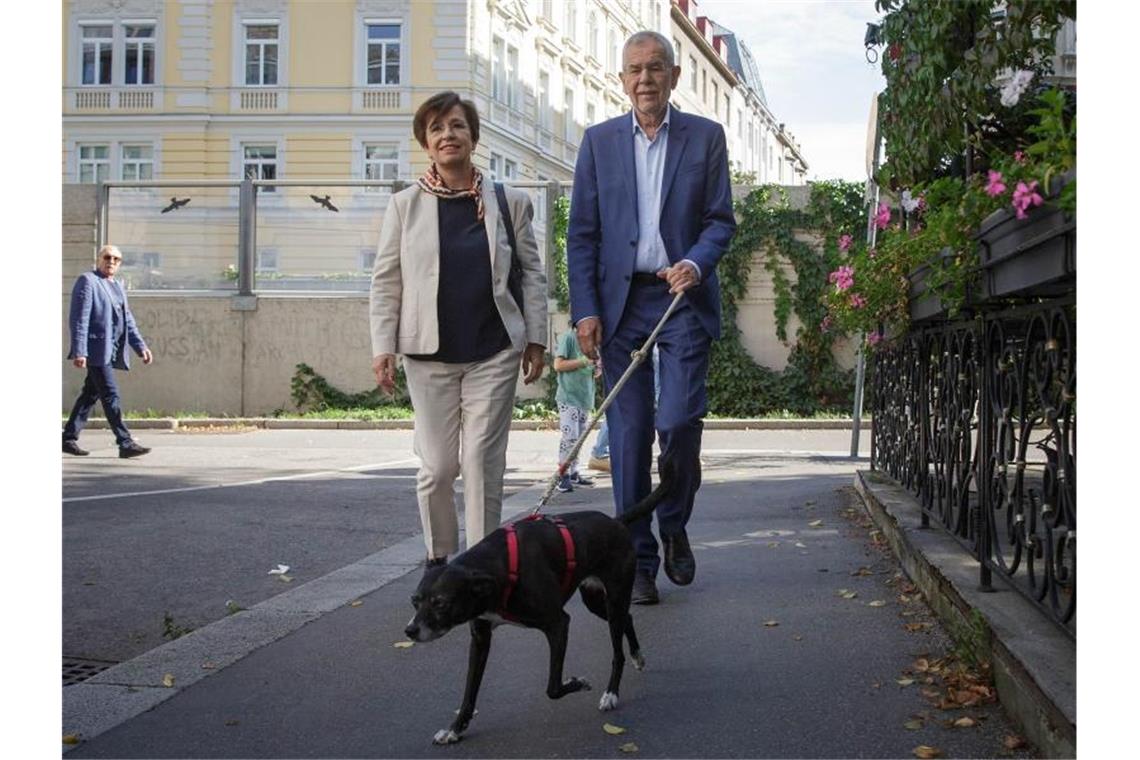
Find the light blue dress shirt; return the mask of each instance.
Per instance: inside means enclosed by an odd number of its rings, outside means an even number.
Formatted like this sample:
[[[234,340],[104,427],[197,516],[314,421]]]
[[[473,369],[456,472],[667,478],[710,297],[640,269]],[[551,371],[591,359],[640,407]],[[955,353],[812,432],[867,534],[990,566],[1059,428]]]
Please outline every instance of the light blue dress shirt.
[[[668,104],[665,116],[656,133],[654,139],[650,140],[637,121],[636,112],[631,111],[633,137],[639,232],[634,267],[635,272],[655,273],[671,265],[659,229],[663,179],[672,106]],[[691,260],[683,260],[692,265],[700,280],[700,268]]]

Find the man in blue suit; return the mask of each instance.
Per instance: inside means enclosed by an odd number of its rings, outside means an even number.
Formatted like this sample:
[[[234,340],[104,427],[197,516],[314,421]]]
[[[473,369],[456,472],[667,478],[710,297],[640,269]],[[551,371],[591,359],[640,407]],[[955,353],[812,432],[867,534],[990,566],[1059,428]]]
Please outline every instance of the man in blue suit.
[[[720,334],[720,301],[716,267],[735,230],[725,136],[719,123],[675,110],[668,100],[681,75],[669,40],[656,32],[642,31],[631,36],[624,46],[621,78],[633,111],[587,129],[579,149],[571,200],[567,246],[571,314],[583,352],[592,356],[600,349],[607,388],[612,387],[629,366],[633,349],[640,348],[678,291],[686,295],[659,335],[660,395],[655,419],[653,373],[650,363],[642,363],[607,411],[615,505],[619,515],[649,493],[654,428],[664,457],[676,462],[678,477],[669,495],[656,510],[667,577],[678,585],[688,585],[694,577],[695,563],[685,530],[700,483],[700,440],[707,406],[706,381],[711,341]],[[654,604],[659,600],[655,579],[661,561],[648,517],[631,526],[638,558],[633,603]]]
[[[68,357],[78,369],[86,369],[86,381],[63,430],[62,451],[80,457],[90,453],[77,445],[78,438],[95,403],[100,400],[109,425],[115,436],[121,459],[142,456],[150,451],[133,440],[122,419],[119,392],[114,376],[114,369],[129,370],[129,364],[126,349],[128,345],[142,358],[144,364],[150,364],[153,358],[140,333],[128,305],[125,291],[114,276],[122,262],[121,252],[115,245],[105,245],[98,251],[96,268],[79,276],[72,290],[69,321],[71,340]]]

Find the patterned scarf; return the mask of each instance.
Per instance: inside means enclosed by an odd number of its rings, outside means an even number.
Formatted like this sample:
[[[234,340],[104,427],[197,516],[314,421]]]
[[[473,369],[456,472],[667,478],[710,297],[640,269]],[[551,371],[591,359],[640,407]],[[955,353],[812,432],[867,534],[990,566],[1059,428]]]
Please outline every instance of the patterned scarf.
[[[458,190],[447,187],[433,162],[428,170],[417,181],[421,189],[438,197],[448,199],[470,197],[475,199],[478,221],[484,221],[484,205],[482,189],[483,175],[477,168],[473,168],[473,180],[472,187]]]

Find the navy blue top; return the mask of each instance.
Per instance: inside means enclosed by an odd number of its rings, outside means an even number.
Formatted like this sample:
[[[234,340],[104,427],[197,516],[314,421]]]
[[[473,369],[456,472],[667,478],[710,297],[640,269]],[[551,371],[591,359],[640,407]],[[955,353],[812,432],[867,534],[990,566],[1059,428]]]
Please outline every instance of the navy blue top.
[[[115,348],[113,352],[113,361],[118,355],[119,346],[125,332],[125,298],[120,286],[116,281],[109,279],[101,272],[97,270],[97,273],[101,279],[101,283],[107,290],[113,304],[113,344]]]
[[[440,244],[437,307],[439,330],[439,350],[433,354],[409,354],[409,358],[453,363],[463,363],[484,360],[510,346],[510,339],[493,299],[492,278],[489,246],[485,225],[477,218],[474,198],[440,199],[438,203],[439,235]]]

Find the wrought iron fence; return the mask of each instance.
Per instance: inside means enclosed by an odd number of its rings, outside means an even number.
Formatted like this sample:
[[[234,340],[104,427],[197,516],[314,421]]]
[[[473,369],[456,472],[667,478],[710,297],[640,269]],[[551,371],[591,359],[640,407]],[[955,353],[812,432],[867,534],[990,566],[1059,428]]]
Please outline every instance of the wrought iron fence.
[[[922,527],[935,526],[955,537],[978,561],[981,587],[990,589],[994,573],[1027,597],[1074,637],[1076,630],[1076,336],[1075,295],[1055,300],[981,315],[973,319],[916,327],[893,346],[878,353],[874,359],[872,409],[872,467],[887,474],[916,496],[922,507]]]
[[[410,183],[398,180],[233,180],[173,180],[104,182],[99,193],[98,241],[116,243],[125,254],[120,276],[130,291],[225,293],[244,296],[272,293],[367,294],[383,214],[390,196]],[[531,195],[535,211],[533,226],[541,250],[546,250],[548,281],[554,283],[549,216],[556,198],[567,191],[569,182],[507,182]]]

